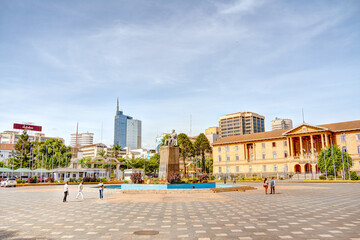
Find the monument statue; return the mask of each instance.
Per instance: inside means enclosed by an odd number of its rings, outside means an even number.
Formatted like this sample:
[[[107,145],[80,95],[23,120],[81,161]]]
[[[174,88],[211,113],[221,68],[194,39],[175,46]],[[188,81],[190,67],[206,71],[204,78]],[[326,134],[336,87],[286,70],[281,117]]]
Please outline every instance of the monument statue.
[[[159,173],[159,177],[167,179],[170,174],[175,173],[179,173],[179,148],[177,145],[177,135],[174,129],[172,132],[165,141],[163,146],[160,149],[160,162]]]
[[[172,133],[167,137],[169,138],[165,140],[164,145],[164,146],[168,146],[175,147],[177,146],[177,135],[175,131],[176,130],[172,130]]]

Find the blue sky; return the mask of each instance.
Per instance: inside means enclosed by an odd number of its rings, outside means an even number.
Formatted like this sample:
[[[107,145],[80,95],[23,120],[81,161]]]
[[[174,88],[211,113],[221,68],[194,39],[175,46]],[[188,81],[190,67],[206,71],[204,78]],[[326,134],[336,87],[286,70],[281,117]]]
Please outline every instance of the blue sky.
[[[101,142],[101,126],[103,122],[103,143],[113,144],[113,128],[117,96],[124,113],[142,121],[144,147],[154,147],[155,137],[172,129],[189,134],[191,114],[193,135],[203,132],[208,127],[217,125],[217,119],[224,114],[241,111],[252,111],[266,116],[266,129],[270,131],[270,121],[276,117],[291,118],[296,126],[302,122],[301,109],[304,108],[306,122],[313,124],[322,124],[360,119],[359,101],[360,77],[360,1],[263,1],[259,0],[225,1],[160,0],[128,1],[24,1],[0,1],[0,131],[11,130],[13,122],[31,122],[43,126],[43,132],[50,136],[64,137],[69,145],[70,133],[75,132],[78,121],[80,132],[95,132],[95,142]]]

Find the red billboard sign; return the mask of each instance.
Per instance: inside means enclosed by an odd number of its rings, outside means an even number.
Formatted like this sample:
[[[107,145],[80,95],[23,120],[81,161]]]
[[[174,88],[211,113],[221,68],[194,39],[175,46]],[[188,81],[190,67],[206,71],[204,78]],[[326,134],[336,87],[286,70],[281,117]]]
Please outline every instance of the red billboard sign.
[[[23,130],[25,129],[31,131],[40,131],[41,133],[42,129],[42,126],[39,126],[27,124],[20,124],[14,123],[13,128],[15,129],[19,129]]]

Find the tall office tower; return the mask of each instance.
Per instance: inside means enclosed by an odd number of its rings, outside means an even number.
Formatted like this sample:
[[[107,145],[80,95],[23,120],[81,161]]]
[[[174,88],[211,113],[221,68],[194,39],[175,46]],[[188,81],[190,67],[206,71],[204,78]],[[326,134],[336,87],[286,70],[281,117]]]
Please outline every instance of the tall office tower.
[[[133,119],[131,116],[124,115],[123,113],[124,112],[119,110],[119,101],[117,98],[117,109],[115,117],[114,132],[114,145],[119,145],[123,148],[125,147],[129,147],[132,149],[136,149],[141,148],[141,122],[142,121]]]
[[[272,120],[271,123],[271,129],[274,130],[289,129],[293,128],[293,124],[291,119],[285,119],[275,118],[275,120]]]
[[[255,113],[251,112],[240,112],[236,113],[228,114],[219,118],[218,123],[219,121],[219,130],[221,138],[230,136],[248,134],[261,132],[265,132],[265,125],[264,123],[265,117]]]
[[[141,147],[141,120],[129,119],[127,121],[127,129],[126,142],[126,146],[131,148],[132,149],[140,149]]]
[[[91,133],[88,132],[84,133],[75,133],[71,134],[71,141],[70,146],[73,147],[81,147],[81,146],[93,144],[93,139],[94,133]]]

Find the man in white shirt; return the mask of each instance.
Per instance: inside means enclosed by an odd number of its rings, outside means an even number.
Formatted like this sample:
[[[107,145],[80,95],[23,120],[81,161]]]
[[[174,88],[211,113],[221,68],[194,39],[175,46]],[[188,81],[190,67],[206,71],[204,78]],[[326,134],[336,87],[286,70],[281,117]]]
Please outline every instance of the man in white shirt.
[[[66,202],[67,195],[69,194],[68,187],[68,180],[64,186],[64,195],[63,202]]]
[[[79,196],[81,196],[81,200],[84,200],[83,193],[82,194],[83,186],[83,182],[82,180],[78,186],[78,193],[76,197],[77,200]]]
[[[98,184],[99,190],[100,200],[103,199],[103,195],[104,185],[100,179],[100,183]]]
[[[271,190],[270,194],[275,194],[275,181],[273,176],[271,180],[270,179],[270,184]]]

